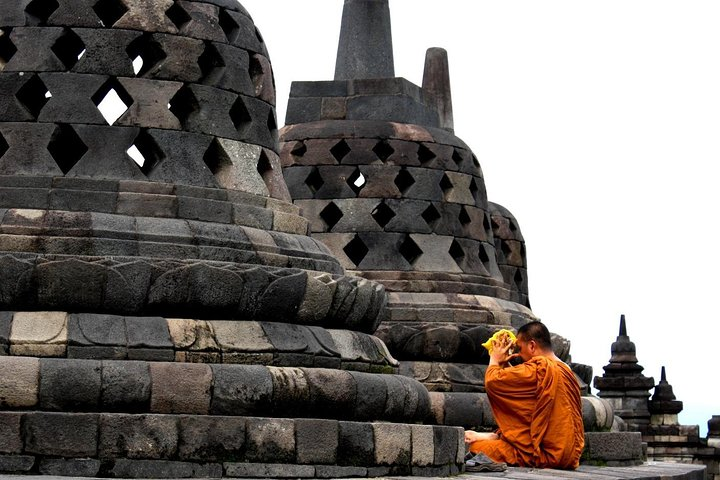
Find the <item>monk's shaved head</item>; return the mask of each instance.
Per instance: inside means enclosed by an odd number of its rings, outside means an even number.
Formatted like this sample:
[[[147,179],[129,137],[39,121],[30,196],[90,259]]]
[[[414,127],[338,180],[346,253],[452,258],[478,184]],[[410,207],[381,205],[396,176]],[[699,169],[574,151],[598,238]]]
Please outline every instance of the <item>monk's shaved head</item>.
[[[552,350],[552,343],[550,333],[546,326],[542,323],[538,321],[533,321],[524,325],[518,329],[518,337],[522,337],[523,340],[527,341],[534,340],[539,347],[543,350]]]

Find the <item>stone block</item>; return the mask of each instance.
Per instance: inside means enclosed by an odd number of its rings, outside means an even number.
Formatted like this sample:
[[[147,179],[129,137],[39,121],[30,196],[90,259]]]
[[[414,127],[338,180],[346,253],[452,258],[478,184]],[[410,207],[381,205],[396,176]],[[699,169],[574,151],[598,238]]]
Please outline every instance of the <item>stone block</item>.
[[[228,352],[270,352],[274,350],[274,346],[270,342],[266,336],[264,331],[259,322],[237,321],[210,321],[209,323],[215,333],[215,337],[223,353]]]
[[[100,460],[87,458],[80,459],[76,458],[71,459],[59,458],[41,458],[39,466],[39,472],[43,475],[79,477],[98,477],[101,464]]]
[[[211,365],[214,379],[212,399],[210,409],[211,413],[217,415],[256,415],[269,411],[273,394],[273,380],[268,368],[260,365],[237,366],[233,365]]]
[[[51,411],[93,411],[97,409],[100,403],[101,387],[101,362],[96,360],[84,360],[47,358],[40,360],[40,376],[39,405],[41,409]]]
[[[245,447],[245,418],[234,416],[181,416],[179,423],[179,432],[178,457],[183,460],[194,460],[203,462],[216,461],[227,461],[242,458]]]
[[[352,412],[354,419],[359,420],[369,421],[382,418],[385,411],[385,407],[387,392],[387,385],[381,376],[372,374],[352,371],[348,373],[353,377],[355,386],[357,393]]]
[[[34,412],[25,414],[23,427],[25,442],[25,453],[40,454],[44,456],[56,456],[70,458],[95,457],[98,452],[98,415],[83,413],[47,413]]]
[[[35,463],[35,457],[30,455],[0,455],[0,473],[9,474],[26,474],[32,469]]]
[[[109,476],[116,478],[166,478],[170,479],[177,478],[220,478],[222,475],[222,465],[213,463],[205,464],[166,460],[134,460],[121,458],[114,461],[112,468],[109,469]]]
[[[38,402],[40,362],[38,358],[26,357],[18,357],[2,356],[0,359],[0,365],[4,374],[0,376],[0,407],[5,408],[31,408],[36,406]]]
[[[0,412],[0,454],[16,454],[21,453],[23,447],[23,443],[21,435],[21,424],[22,414],[11,412]]]
[[[307,406],[310,405],[310,391],[307,378],[303,369],[291,367],[267,367],[270,373],[272,378],[273,387],[272,408],[274,412],[282,412],[283,415],[292,416],[292,415],[303,416],[307,411]]]
[[[462,428],[442,426],[433,426],[434,436],[435,454],[434,465],[443,465],[455,463],[457,458],[458,436],[464,436],[464,431]]]
[[[157,413],[173,413],[208,414],[210,409],[210,395],[213,377],[210,366],[203,364],[150,363],[150,374],[152,382],[151,393],[151,411]]]
[[[487,397],[483,394],[454,392],[444,394],[444,425],[462,426],[469,429],[476,429],[484,426],[484,419],[483,412],[488,409],[483,404],[488,402]]]
[[[297,419],[295,424],[297,463],[304,464],[335,464],[337,455],[339,427],[338,422],[334,420],[312,419]]]
[[[147,412],[150,406],[151,386],[152,382],[149,369],[149,365],[145,362],[135,361],[104,361],[102,371],[102,384],[101,403],[104,409],[108,411],[139,412]]]
[[[10,335],[10,351],[12,355],[35,356],[39,357],[54,356],[65,356],[67,341],[67,314],[63,312],[16,312],[13,319]]]
[[[321,417],[340,418],[345,418],[346,414],[355,410],[355,405],[358,394],[353,376],[348,372],[340,370],[318,369],[304,369],[310,395],[310,404]]]
[[[233,208],[231,204],[223,201],[217,201],[205,199],[189,197],[178,197],[178,215],[180,218],[210,222],[227,223],[231,223],[232,220]]]
[[[171,362],[175,360],[174,351],[171,349],[141,348],[130,348],[128,351],[128,359],[133,360],[141,360],[153,362]]]
[[[384,423],[372,423],[374,433],[375,443],[375,453],[374,464],[381,465],[409,465],[412,459],[410,450],[411,444],[411,425]]]
[[[364,467],[329,465],[315,465],[315,478],[327,478],[332,479],[360,477],[367,477],[368,469]]]
[[[604,461],[642,460],[643,452],[641,434],[638,432],[587,432],[585,435],[585,448],[584,457],[593,460]]]
[[[278,463],[224,463],[224,468],[225,476],[231,477],[248,478],[266,478],[270,479],[293,478],[311,478],[315,476],[315,467],[311,465],[277,464]]]
[[[434,433],[432,425],[411,425],[412,430],[411,434],[412,438],[412,466],[422,466],[433,465],[435,456]]]
[[[13,316],[13,312],[3,311],[0,314],[0,355],[6,355],[8,354],[10,339],[10,333]],[[0,220],[2,219],[2,215],[0,213]]]
[[[132,348],[173,348],[173,344],[171,340],[166,320],[161,317],[126,317],[125,321],[127,330],[128,346]]]
[[[246,460],[250,462],[269,463],[294,463],[296,458],[295,425],[292,419],[270,418],[249,418],[246,427],[247,437],[246,454]]]
[[[169,459],[174,457],[177,451],[179,434],[178,433],[178,418],[170,415],[143,415],[105,414],[100,418],[99,431],[98,452],[99,458],[109,458],[126,457],[130,459]]]

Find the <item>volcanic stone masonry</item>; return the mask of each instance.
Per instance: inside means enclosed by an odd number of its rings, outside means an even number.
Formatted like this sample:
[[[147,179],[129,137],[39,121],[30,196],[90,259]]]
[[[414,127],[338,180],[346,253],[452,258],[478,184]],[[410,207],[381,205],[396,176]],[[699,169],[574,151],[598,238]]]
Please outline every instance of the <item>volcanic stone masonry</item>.
[[[385,315],[387,298],[381,283],[346,275],[341,264],[319,240],[307,236],[308,224],[291,201],[279,164],[273,73],[263,39],[241,4],[230,0],[6,0],[0,12],[0,344],[0,472],[119,477],[329,477],[404,474],[446,475],[460,471],[464,454],[462,428],[421,424],[430,414],[429,392],[417,381],[397,374],[398,365],[381,340],[371,335]]]
[[[516,218],[504,207],[488,201],[481,165],[469,147],[453,133],[452,101],[447,53],[438,47],[427,51],[422,88],[394,75],[388,0],[345,0],[335,74],[333,81],[292,82],[285,127],[281,129],[281,162],[291,196],[309,222],[312,237],[321,240],[349,271],[360,277],[381,282],[388,291],[388,314],[375,334],[386,343],[392,355],[400,361],[400,372],[423,383],[431,392],[434,420],[441,424],[488,429],[495,425],[484,391],[484,374],[489,357],[480,345],[501,327],[515,329],[537,318],[529,308],[525,243]],[[615,419],[609,404],[600,398],[585,396],[586,429],[609,429]],[[554,333],[556,354],[569,362],[569,342]],[[581,365],[573,366],[586,385],[592,380],[591,368]]]

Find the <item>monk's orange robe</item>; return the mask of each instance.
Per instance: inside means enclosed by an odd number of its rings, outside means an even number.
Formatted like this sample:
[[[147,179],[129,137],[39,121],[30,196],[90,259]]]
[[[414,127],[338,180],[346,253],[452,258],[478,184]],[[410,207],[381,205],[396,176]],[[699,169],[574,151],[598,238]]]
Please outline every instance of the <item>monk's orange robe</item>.
[[[577,468],[584,445],[584,437],[580,391],[576,378],[568,365],[539,355],[518,366],[503,368],[489,365],[485,378],[485,387],[499,430],[500,440],[483,440],[471,443],[470,450],[474,453],[483,452],[495,461],[526,467],[572,469]]]

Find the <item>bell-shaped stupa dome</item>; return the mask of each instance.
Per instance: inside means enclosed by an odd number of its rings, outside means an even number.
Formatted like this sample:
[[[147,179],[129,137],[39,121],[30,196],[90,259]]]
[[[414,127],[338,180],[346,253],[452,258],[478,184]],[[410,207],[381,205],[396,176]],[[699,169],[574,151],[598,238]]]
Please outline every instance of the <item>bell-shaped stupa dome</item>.
[[[247,12],[234,0],[7,0],[0,10],[0,372],[0,422],[3,426],[3,459],[0,473],[40,473],[56,475],[165,478],[382,476],[431,468],[433,474],[454,473],[463,462],[461,429],[416,424],[429,415],[429,393],[419,382],[396,374],[399,366],[379,339],[371,335],[386,313],[385,287],[373,281],[345,275],[342,265],[321,241],[308,236],[308,223],[291,202],[279,163],[273,73],[263,40]]]

